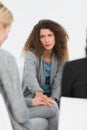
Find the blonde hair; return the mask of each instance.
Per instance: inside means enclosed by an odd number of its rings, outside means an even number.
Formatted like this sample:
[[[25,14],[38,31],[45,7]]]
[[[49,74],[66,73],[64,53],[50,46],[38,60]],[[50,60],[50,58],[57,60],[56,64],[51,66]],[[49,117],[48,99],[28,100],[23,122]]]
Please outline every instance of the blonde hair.
[[[4,5],[0,2],[0,24],[1,22],[4,26],[5,27],[6,27],[12,24],[13,20],[13,16],[10,10]]]

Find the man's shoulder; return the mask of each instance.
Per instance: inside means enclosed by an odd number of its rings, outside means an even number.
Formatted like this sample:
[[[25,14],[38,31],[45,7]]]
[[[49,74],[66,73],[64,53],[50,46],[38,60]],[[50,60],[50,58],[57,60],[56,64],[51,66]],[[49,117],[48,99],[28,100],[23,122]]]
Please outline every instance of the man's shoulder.
[[[77,59],[69,61],[65,64],[69,65],[73,65],[76,64],[74,65],[86,63],[87,62],[87,58],[79,58],[81,59]]]
[[[77,70],[81,69],[82,71],[82,68],[86,68],[87,66],[87,58],[80,58],[82,59],[78,59],[70,61],[69,61],[65,64],[65,68],[68,68],[66,69],[70,68],[76,70]],[[78,68],[79,68],[80,69],[78,69]]]

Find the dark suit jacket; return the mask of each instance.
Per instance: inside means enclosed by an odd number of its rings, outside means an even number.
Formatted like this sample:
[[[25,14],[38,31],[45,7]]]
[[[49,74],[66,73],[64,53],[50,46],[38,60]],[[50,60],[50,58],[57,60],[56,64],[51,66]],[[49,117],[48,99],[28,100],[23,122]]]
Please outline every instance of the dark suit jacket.
[[[66,63],[64,68],[62,80],[62,91],[61,89],[62,93],[62,96],[71,97],[86,98],[87,98],[87,58],[83,58],[83,59],[74,60]]]

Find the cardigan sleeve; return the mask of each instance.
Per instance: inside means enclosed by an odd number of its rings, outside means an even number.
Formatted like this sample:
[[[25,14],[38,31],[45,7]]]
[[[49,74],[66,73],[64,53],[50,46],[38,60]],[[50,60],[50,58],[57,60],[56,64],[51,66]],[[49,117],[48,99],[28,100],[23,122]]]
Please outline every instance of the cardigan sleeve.
[[[28,107],[34,106],[32,104],[32,98],[26,97],[25,96],[25,101]]]
[[[42,91],[43,93],[43,91],[40,86],[37,78],[37,58],[34,53],[33,53],[29,51],[27,51],[25,57],[24,63],[23,76],[23,83],[22,81],[23,92],[26,88],[27,87],[28,88],[30,92],[35,93],[37,91]]]
[[[24,101],[23,95],[22,94],[22,90],[20,85],[20,81],[17,67],[14,57],[7,52],[5,51],[0,50],[0,81],[1,81],[4,92],[5,93],[7,98],[5,99],[7,100],[9,105],[14,118],[15,118],[16,121],[22,124],[22,123],[25,124],[26,124],[29,118],[29,110],[26,105]]]

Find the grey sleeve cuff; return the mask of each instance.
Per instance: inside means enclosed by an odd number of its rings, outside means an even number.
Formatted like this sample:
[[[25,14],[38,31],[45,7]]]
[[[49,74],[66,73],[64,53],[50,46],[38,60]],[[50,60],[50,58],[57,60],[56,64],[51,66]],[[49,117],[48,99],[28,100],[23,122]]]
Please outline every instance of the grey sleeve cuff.
[[[26,97],[25,96],[25,101],[28,107],[31,107],[32,105],[32,98]]]

